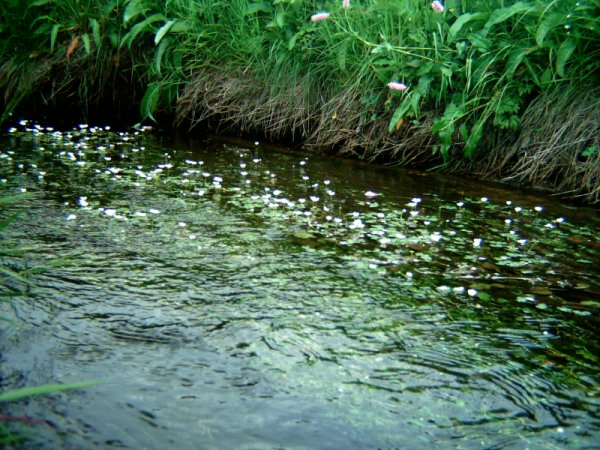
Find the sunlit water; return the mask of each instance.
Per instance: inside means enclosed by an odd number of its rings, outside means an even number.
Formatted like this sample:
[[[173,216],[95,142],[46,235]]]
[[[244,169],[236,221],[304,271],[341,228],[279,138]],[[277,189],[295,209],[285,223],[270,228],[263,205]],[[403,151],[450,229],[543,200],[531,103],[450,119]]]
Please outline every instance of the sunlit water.
[[[4,258],[5,266],[16,270],[44,266],[46,271],[30,274],[34,288],[5,277],[2,292],[16,291],[2,307],[3,324],[0,333],[2,389],[85,380],[103,380],[98,386],[1,405],[4,420],[26,417],[43,422],[26,429],[35,435],[26,445],[35,448],[263,449],[434,448],[597,448],[600,436],[598,311],[600,304],[600,224],[596,210],[563,206],[551,200],[465,181],[285,151],[256,143],[205,139],[192,143],[162,142],[146,133],[128,134],[88,128],[61,133],[24,126],[0,137],[0,173],[4,196],[24,191],[31,195],[1,210],[3,219],[20,210],[21,215],[1,237],[28,248],[27,257]],[[22,420],[9,420],[18,430]]]

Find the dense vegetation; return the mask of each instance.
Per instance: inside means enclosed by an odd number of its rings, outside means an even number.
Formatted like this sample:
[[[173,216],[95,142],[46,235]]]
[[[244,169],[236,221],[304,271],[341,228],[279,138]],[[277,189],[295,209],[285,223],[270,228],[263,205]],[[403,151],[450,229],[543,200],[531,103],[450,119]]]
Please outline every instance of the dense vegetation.
[[[600,202],[599,64],[600,0],[448,0],[445,4],[423,0],[222,0],[4,0],[0,6],[0,85],[4,92],[2,121],[21,104],[30,110],[58,106],[76,111],[126,111],[139,104],[141,119],[164,121],[172,117],[179,126],[215,125],[222,129],[261,133],[272,139],[293,139],[310,149],[350,154],[366,159],[392,161],[399,164],[461,171],[482,177],[510,180],[594,203]]]

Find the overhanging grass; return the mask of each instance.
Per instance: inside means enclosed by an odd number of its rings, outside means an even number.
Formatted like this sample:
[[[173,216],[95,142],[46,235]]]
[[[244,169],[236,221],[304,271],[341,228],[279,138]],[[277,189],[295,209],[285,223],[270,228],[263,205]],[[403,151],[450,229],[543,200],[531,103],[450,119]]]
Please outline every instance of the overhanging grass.
[[[76,92],[81,104],[93,108],[101,98],[110,97],[115,76],[145,86],[145,95],[132,94],[139,101],[141,118],[156,120],[158,112],[174,113],[178,124],[218,121],[221,129],[261,132],[272,139],[291,138],[310,148],[424,167],[448,170],[477,171],[482,175],[518,178],[535,186],[550,186],[557,193],[598,202],[594,144],[583,150],[569,147],[581,137],[575,126],[554,135],[553,148],[563,148],[577,164],[567,164],[545,154],[545,165],[527,164],[515,156],[514,147],[524,142],[520,135],[554,121],[557,128],[563,121],[542,104],[560,91],[580,92],[597,85],[600,54],[598,43],[600,1],[482,0],[447,0],[444,12],[435,12],[427,0],[353,0],[347,10],[340,1],[286,0],[231,0],[223,3],[210,0],[110,0],[98,2],[67,0],[29,2],[29,7],[11,0],[2,8],[3,22],[32,20],[32,32],[25,38],[4,25],[1,31],[6,42],[1,51],[12,62],[0,72],[0,83],[5,89],[5,110],[9,111],[30,94],[44,92],[48,101],[61,102],[61,95]],[[27,53],[42,61],[54,60],[77,69],[54,73],[50,83],[25,84],[32,63],[22,56]],[[329,11],[329,18],[313,23],[310,16],[319,11]],[[386,85],[392,81],[407,85],[406,91],[391,91]],[[596,90],[586,100],[592,109],[599,103]],[[577,104],[565,99],[563,105],[574,114]],[[533,143],[528,154],[535,155],[543,146]],[[508,150],[503,152],[492,145],[501,141]],[[581,179],[581,162],[587,164]],[[112,100],[123,99],[121,90]],[[14,48],[24,49],[15,56]]]

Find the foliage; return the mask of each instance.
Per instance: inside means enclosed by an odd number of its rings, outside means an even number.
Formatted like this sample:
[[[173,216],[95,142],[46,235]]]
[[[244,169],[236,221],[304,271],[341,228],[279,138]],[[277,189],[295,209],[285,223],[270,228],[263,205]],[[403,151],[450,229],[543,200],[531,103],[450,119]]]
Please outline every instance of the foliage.
[[[552,0],[448,0],[442,13],[434,10],[428,0],[353,0],[347,9],[339,0],[195,0],[103,0],[41,0],[24,3],[11,0],[2,5],[0,35],[7,37],[1,51],[5,55],[17,47],[37,52],[65,52],[68,58],[82,47],[86,55],[111,49],[117,59],[130,55],[132,72],[146,85],[139,99],[141,117],[155,120],[158,112],[176,110],[181,122],[191,118],[193,123],[212,116],[228,120],[236,127],[272,130],[275,137],[300,132],[300,138],[321,146],[352,149],[365,147],[363,156],[375,159],[384,151],[404,161],[418,159],[426,163],[433,157],[445,167],[469,166],[474,155],[490,147],[491,137],[518,130],[528,106],[537,98],[569,84],[581,90],[598,83],[599,59],[598,40],[600,0]],[[398,149],[412,135],[411,145],[419,149],[411,156]],[[403,83],[408,88],[400,92],[386,87],[392,81]],[[329,16],[321,21],[310,21],[312,14],[328,10]],[[357,141],[343,130],[355,130],[366,137]],[[88,82],[80,95],[88,96],[94,83]],[[250,99],[257,100],[253,108],[239,106]],[[12,97],[17,104],[30,91]],[[377,138],[383,131],[379,124],[386,123],[387,135]],[[28,25],[8,28],[10,22]]]

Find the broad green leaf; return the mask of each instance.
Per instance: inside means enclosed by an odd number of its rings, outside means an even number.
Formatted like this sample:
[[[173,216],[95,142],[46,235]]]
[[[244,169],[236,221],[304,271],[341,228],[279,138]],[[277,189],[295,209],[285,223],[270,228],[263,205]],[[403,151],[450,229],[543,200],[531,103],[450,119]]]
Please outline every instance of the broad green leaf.
[[[246,16],[254,14],[258,12],[269,12],[271,11],[271,7],[268,2],[261,2],[259,3],[253,3],[247,6],[246,10],[244,12],[244,16]]]
[[[512,79],[515,72],[518,67],[523,61],[524,57],[536,49],[534,48],[515,48],[511,53],[506,64],[505,71],[504,71],[508,79]]]
[[[298,33],[295,33],[291,38],[288,43],[288,50],[290,50],[290,51],[294,48],[298,37]]]
[[[175,22],[175,20],[169,20],[156,32],[154,40],[155,45],[158,45],[162,39],[169,31]]]
[[[93,18],[90,18],[89,21],[90,26],[92,30],[92,34],[94,42],[96,48],[100,48],[102,43],[102,41],[100,31],[100,26],[97,20]]]
[[[485,37],[492,27],[509,19],[513,16],[517,14],[525,12],[530,10],[534,7],[529,3],[520,1],[516,3],[509,7],[497,9],[491,14],[483,29],[483,36]]]
[[[189,31],[191,28],[190,22],[183,20],[176,20],[174,24],[170,29],[171,33],[181,33]]]
[[[156,71],[159,75],[161,75],[161,71],[162,61],[163,56],[171,42],[171,39],[167,36],[160,44],[157,50],[156,51],[154,61],[154,67]]]
[[[564,72],[565,66],[567,62],[573,53],[576,48],[576,42],[573,38],[569,38],[562,43],[557,52],[556,70],[557,74],[561,77],[565,76]]]
[[[103,10],[103,14],[105,17],[109,17],[115,9],[119,7],[121,1],[123,0],[112,0],[106,4]]]
[[[133,26],[131,30],[124,36],[121,42],[121,46],[127,45],[129,48],[138,35],[144,32],[148,32],[154,29],[153,23],[166,20],[163,14],[158,13],[151,16],[147,17],[144,21],[140,22]]]
[[[561,25],[565,24],[567,20],[564,14],[554,13],[547,16],[539,25],[536,31],[535,39],[538,46],[542,47],[546,36],[551,30]]]
[[[422,96],[419,91],[416,91],[410,96],[411,100],[411,106],[415,117],[419,116],[420,107]]]
[[[157,109],[160,96],[160,85],[158,82],[154,82],[149,84],[143,97],[140,107],[140,113],[143,118],[149,118],[155,122],[156,120],[153,115],[153,114]]]
[[[450,35],[454,40],[460,34],[464,27],[468,24],[472,24],[475,22],[481,22],[489,20],[490,13],[478,12],[480,13],[467,13],[462,15],[458,17],[449,30]]]
[[[285,13],[281,11],[278,11],[276,15],[274,20],[278,28],[283,28],[285,24]]]
[[[123,14],[123,22],[126,24],[130,22],[131,20],[139,15],[145,13],[149,9],[144,7],[141,0],[130,0]]]
[[[475,124],[471,130],[471,132],[465,144],[464,153],[467,158],[471,158],[475,153],[478,144],[483,134],[484,119],[482,116]]]
[[[411,106],[410,96],[407,96],[403,101],[396,109],[392,116],[392,117],[388,126],[388,130],[390,133],[394,131],[398,122],[399,122],[410,108]]]
[[[492,41],[489,39],[487,39],[479,34],[475,33],[470,33],[467,38],[473,45],[475,47],[482,53],[488,53],[492,46]]]
[[[67,384],[52,384],[19,389],[0,394],[0,402],[5,402],[18,400],[29,397],[39,395],[43,395],[66,390],[84,388],[99,384],[99,381],[88,381],[84,382],[79,382]]]
[[[418,84],[416,88],[417,92],[424,97],[428,94],[429,87],[434,77],[430,74],[425,74],[419,78]]]

